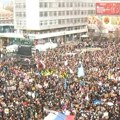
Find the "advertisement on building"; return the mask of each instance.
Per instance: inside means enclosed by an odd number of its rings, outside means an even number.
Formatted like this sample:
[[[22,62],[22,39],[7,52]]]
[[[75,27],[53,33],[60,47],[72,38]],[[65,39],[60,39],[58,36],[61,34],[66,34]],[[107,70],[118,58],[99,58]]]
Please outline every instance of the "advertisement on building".
[[[96,15],[120,15],[120,3],[109,3],[99,2],[101,3],[96,3]]]
[[[88,26],[92,29],[94,29],[98,31],[102,31],[104,34],[104,32],[108,33],[110,31],[115,31],[116,29],[120,29],[120,16],[89,16],[88,19]]]

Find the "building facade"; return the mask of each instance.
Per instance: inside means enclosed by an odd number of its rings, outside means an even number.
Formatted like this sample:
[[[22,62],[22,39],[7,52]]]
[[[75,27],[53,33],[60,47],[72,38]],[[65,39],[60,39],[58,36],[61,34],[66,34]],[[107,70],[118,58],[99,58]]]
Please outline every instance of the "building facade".
[[[45,38],[50,38],[64,36],[71,37],[75,36],[79,36],[86,33],[87,31],[87,16],[95,14],[95,1],[93,0],[15,0],[14,3],[14,21],[15,29],[21,31],[22,33],[31,34],[36,38],[40,39]],[[35,37],[35,35],[38,35],[38,37]],[[42,35],[44,37],[39,37]]]

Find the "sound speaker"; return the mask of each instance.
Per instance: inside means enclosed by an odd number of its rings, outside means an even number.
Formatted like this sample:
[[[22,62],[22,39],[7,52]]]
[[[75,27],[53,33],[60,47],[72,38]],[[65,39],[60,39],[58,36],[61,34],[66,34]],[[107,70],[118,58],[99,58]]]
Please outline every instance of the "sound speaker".
[[[32,51],[31,46],[21,45],[23,46],[19,46],[18,49],[18,55],[31,56],[32,54],[32,53],[31,49]]]

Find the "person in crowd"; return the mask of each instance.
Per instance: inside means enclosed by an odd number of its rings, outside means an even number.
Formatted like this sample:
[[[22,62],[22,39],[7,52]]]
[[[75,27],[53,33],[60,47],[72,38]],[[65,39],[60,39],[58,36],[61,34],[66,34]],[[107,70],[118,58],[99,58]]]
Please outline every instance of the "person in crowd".
[[[5,59],[0,61],[0,120],[42,120],[47,114],[44,110],[44,108],[60,112],[66,113],[66,111],[69,111],[69,114],[75,116],[75,120],[120,120],[120,44],[112,41],[84,41],[76,44],[64,44],[54,49],[46,51],[34,56],[34,64],[30,64],[30,62],[26,62],[27,65],[21,63],[21,61],[14,57]],[[77,76],[78,68],[82,63],[84,71],[84,75],[80,77]],[[82,49],[89,49],[89,47],[100,47],[102,50],[88,51],[82,52]]]

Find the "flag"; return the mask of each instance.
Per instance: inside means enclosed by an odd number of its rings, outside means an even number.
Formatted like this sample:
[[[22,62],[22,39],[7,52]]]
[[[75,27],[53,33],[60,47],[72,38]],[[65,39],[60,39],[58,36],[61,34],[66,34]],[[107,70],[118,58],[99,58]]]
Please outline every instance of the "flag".
[[[43,61],[40,60],[40,62],[43,68],[45,68],[46,67]]]
[[[67,89],[67,81],[68,80],[64,79],[64,89]]]
[[[44,118],[44,120],[74,120],[74,116],[70,115],[68,115],[68,116],[62,113],[58,113],[60,112],[56,113],[49,113],[47,117]]]
[[[94,100],[92,101],[94,105],[101,104],[101,101],[99,100]]]
[[[83,66],[82,63],[78,69],[78,74],[77,72],[78,77],[81,77],[85,75]]]

